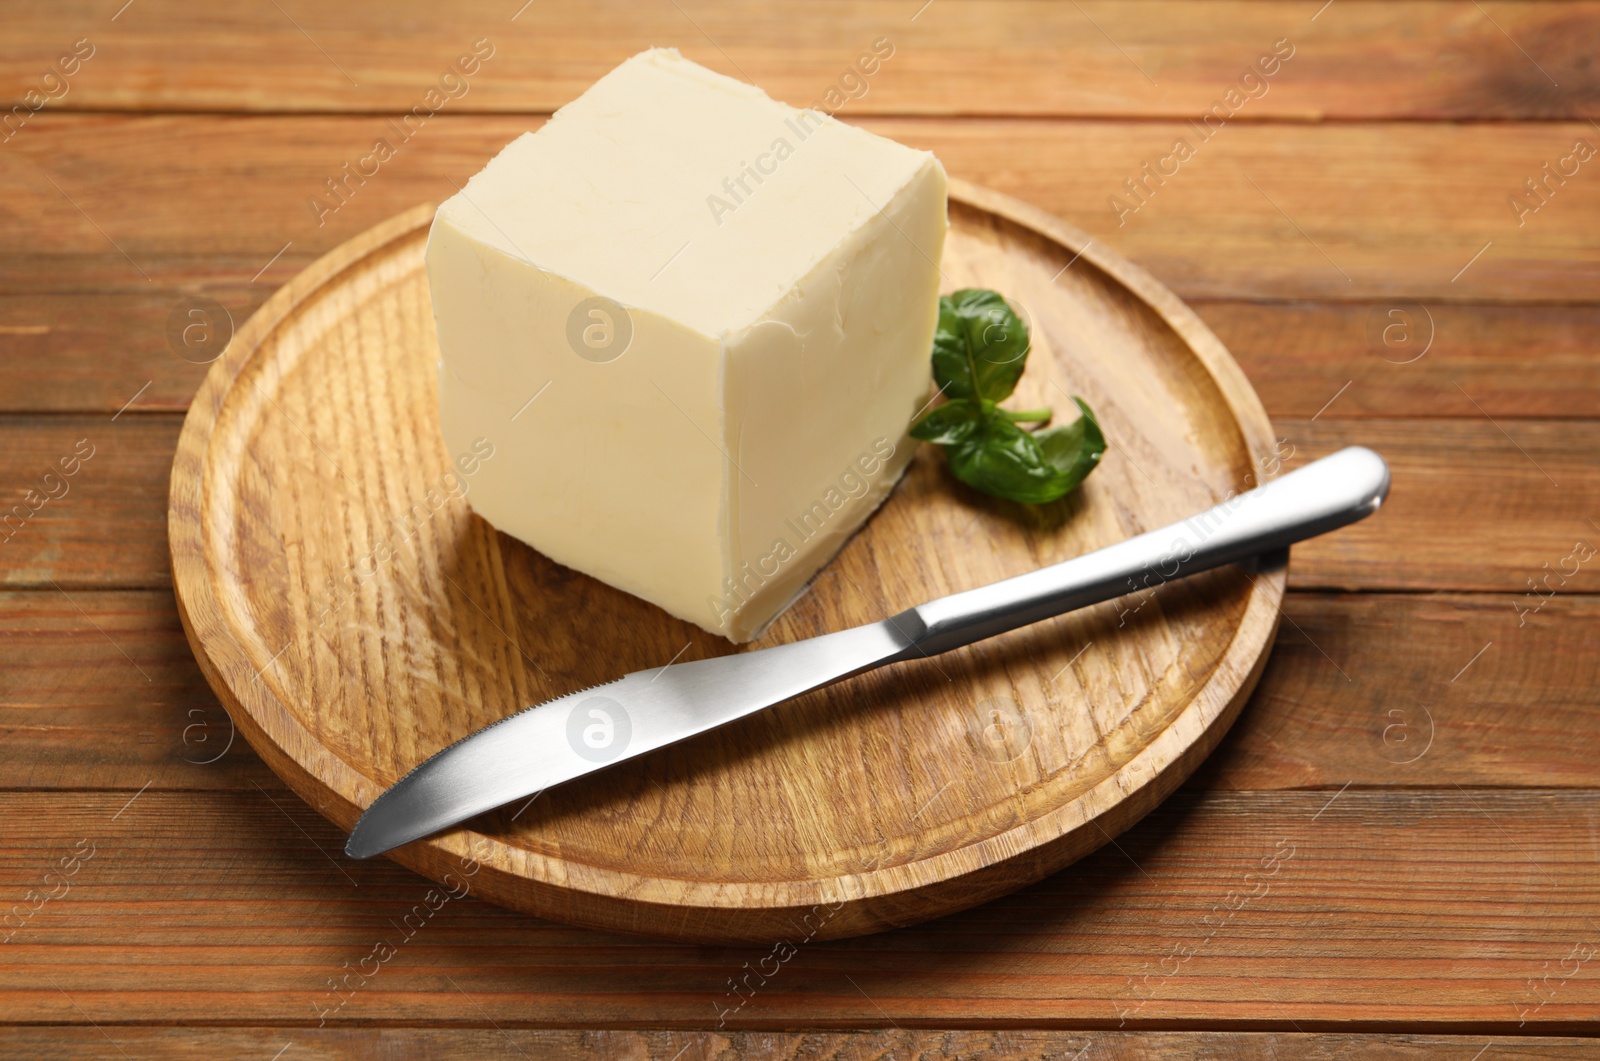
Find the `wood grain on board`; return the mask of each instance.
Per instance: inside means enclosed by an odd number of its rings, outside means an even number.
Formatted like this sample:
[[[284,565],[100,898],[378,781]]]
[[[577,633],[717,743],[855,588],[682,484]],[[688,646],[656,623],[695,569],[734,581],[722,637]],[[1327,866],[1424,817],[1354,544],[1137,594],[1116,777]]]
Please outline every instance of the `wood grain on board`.
[[[301,802],[279,792],[176,793],[0,792],[0,884],[9,896],[64,887],[44,876],[74,849],[92,853],[62,892],[15,929],[0,967],[0,1010],[14,1023],[152,1022],[395,1023],[549,1027],[820,1028],[1232,1027],[1482,1032],[1494,1035],[1588,1031],[1600,994],[1592,963],[1600,905],[1589,835],[1600,826],[1600,793],[1593,790],[1351,788],[1273,793],[1180,792],[1112,844],[1041,883],[963,914],[865,939],[810,943],[799,917],[777,962],[772,945],[689,945],[579,929],[520,915],[475,899],[479,875],[451,877],[454,895],[384,859],[357,863],[337,857],[342,835]],[[381,943],[395,951],[387,962],[370,958]]]
[[[1261,682],[1238,721],[1188,786],[1208,790],[1262,790],[1341,786],[1600,787],[1600,767],[1590,749],[1600,743],[1600,696],[1586,652],[1600,637],[1600,601],[1591,595],[1556,595],[1536,612],[1522,615],[1505,595],[1335,594],[1291,593]],[[61,593],[48,589],[0,594],[0,789],[192,789],[276,789],[279,784],[235,731],[197,668],[168,590]]]
[[[1281,557],[1176,583],[1159,602],[1101,606],[825,690],[649,756],[627,770],[605,771],[478,820],[476,828],[406,844],[394,857],[443,881],[465,856],[484,867],[482,894],[514,908],[583,924],[689,939],[765,939],[819,901],[832,906],[823,937],[856,935],[932,918],[1038,879],[1104,843],[1174,789],[1216,743],[1258,678],[1285,584]],[[733,652],[728,643],[629,595],[561,568],[471,514],[464,471],[448,498],[429,488],[452,463],[437,431],[437,347],[422,256],[432,208],[405,213],[339,247],[271,299],[212,367],[187,416],[173,467],[169,527],[179,609],[203,670],[251,745],[299,795],[346,829],[376,796],[425,757],[518,707],[575,692],[629,672]],[[772,647],[871,621],[964,588],[988,584],[1176,522],[1252,484],[1276,456],[1267,419],[1234,362],[1188,309],[1146,274],[1037,209],[955,181],[941,267],[948,286],[1004,289],[1031,320],[1030,370],[1014,396],[1026,408],[1083,394],[1106,431],[1139,451],[1057,505],[1028,508],[953,488],[939,462],[925,459],[753,648]],[[514,403],[480,429],[512,459]],[[680,424],[686,453],[706,445],[702,427]],[[736,828],[753,817],[770,823],[758,836]]]
[[[1588,123],[1369,123],[1327,126],[1229,124],[1204,141],[1184,122],[1018,120],[868,119],[864,127],[938,154],[951,174],[1005,192],[1085,230],[1100,244],[1140,263],[1184,298],[1594,302],[1600,278],[1592,233],[1600,229],[1600,156],[1575,164],[1572,146],[1581,139],[1600,153],[1600,131]],[[0,285],[15,295],[147,288],[200,292],[214,284],[282,283],[327,249],[419,202],[445,198],[504,145],[541,119],[477,116],[436,118],[401,143],[385,117],[267,117],[72,115],[40,116],[0,151],[8,223],[0,231]],[[1171,177],[1151,179],[1138,213],[1120,215],[1112,200],[1133,204],[1125,185],[1171,152],[1180,138],[1195,152]],[[394,138],[397,154],[369,178],[346,177],[380,138]],[[1539,211],[1518,216],[1507,201],[1533,178],[1550,181]],[[1542,166],[1564,160],[1572,176],[1544,178]],[[326,186],[329,180],[343,180],[342,206]]]
[[[450,111],[548,112],[570,101],[625,57],[652,46],[678,46],[691,58],[800,107],[820,100],[847,115],[882,113],[1133,117],[1197,115],[1235,90],[1239,120],[1600,117],[1600,88],[1587,33],[1598,12],[1594,3],[1342,2],[1325,12],[1323,0],[1197,3],[1169,0],[1131,5],[1095,0],[1066,4],[1005,0],[841,0],[757,8],[733,0],[696,0],[678,5],[502,0],[436,5],[420,0],[374,6],[318,5],[302,0],[196,9],[177,0],[143,0],[123,13],[109,0],[7,11],[7,40],[0,58],[0,94],[21,98],[77,40],[91,41],[94,51],[51,106],[79,109],[398,112],[424,105],[432,88]],[[468,77],[442,81],[456,59],[480,39],[492,56]],[[1245,71],[1273,50],[1290,56],[1264,79],[1245,81]],[[881,62],[851,69],[878,40]]]

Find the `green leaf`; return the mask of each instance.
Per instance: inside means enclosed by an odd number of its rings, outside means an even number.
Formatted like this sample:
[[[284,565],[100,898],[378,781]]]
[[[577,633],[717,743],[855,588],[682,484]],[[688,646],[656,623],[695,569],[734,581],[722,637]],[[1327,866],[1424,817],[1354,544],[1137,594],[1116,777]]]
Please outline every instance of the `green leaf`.
[[[941,298],[932,354],[933,374],[948,401],[919,418],[910,430],[914,438],[944,445],[953,475],[982,492],[1023,503],[1043,504],[1055,501],[1080,485],[1098,464],[1108,445],[1089,405],[1074,396],[1082,415],[1073,423],[1030,432],[1018,425],[1049,420],[1050,409],[1003,410],[996,404],[1012,394],[1025,367],[1030,347],[1029,328],[999,293],[982,289],[963,289]]]
[[[911,437],[924,441],[948,445],[963,442],[979,429],[984,417],[984,411],[978,403],[963,399],[948,402],[930,410],[912,425],[910,431]]]
[[[989,416],[964,442],[947,448],[951,470],[964,483],[991,495],[1029,504],[1045,504],[1059,499],[1077,487],[1097,465],[1106,447],[1104,437],[1087,404],[1075,399],[1084,414],[1072,424],[1031,434],[999,416]]]
[[[1035,432],[1033,436],[1046,463],[1061,473],[1064,484],[1063,495],[1080,484],[1097,465],[1107,448],[1106,440],[1090,407],[1080,398],[1074,396],[1073,400],[1081,410],[1081,416],[1073,423]]]
[[[951,471],[958,479],[985,493],[1026,503],[1045,503],[1061,496],[1055,489],[1058,473],[1045,460],[1034,436],[1013,424],[997,417],[985,420],[980,429],[965,442],[947,449]]]
[[[1030,345],[1029,328],[998,293],[983,289],[963,289],[941,298],[932,356],[934,376],[944,394],[953,399],[983,399],[997,403],[1011,394],[1025,367]]]

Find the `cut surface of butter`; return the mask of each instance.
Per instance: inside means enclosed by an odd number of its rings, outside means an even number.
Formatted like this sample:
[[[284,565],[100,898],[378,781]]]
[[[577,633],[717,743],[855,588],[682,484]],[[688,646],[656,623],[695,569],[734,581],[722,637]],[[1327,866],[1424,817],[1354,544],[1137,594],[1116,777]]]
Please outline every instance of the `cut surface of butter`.
[[[819,114],[776,103],[758,90],[658,48],[628,59],[534,132],[513,141],[437,211],[425,254],[439,341],[441,427],[452,456],[487,438],[498,454],[473,477],[468,498],[478,515],[548,556],[737,642],[757,636],[886,497],[912,455],[906,427],[927,398],[946,216],[946,175],[935,158]]]

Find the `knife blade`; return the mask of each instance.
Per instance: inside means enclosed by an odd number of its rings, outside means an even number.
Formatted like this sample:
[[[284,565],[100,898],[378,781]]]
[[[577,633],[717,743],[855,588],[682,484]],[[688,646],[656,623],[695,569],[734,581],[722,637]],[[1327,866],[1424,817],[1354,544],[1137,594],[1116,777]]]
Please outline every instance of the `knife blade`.
[[[434,754],[380,795],[359,819],[344,849],[351,858],[368,858],[445,829],[485,811],[721,726],[809,691],[894,662],[936,655],[1052,616],[1265,553],[1355,522],[1379,509],[1391,480],[1383,458],[1363,447],[1349,447],[1174,524],[1033,572],[928,602],[881,621],[776,647],[637,672],[527,708],[468,736]]]

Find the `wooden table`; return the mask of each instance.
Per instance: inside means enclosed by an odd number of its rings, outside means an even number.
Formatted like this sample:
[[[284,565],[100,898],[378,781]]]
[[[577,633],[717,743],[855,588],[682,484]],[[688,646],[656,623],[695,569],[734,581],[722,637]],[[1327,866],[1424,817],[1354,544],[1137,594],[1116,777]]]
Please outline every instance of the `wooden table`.
[[[0,130],[0,540],[0,906],[0,1054],[36,1057],[894,1057],[1332,1056],[1577,1057],[1600,1007],[1600,167],[1600,4],[1396,0],[1105,3],[1100,0],[820,0],[771,6],[700,0],[581,5],[563,0],[337,5],[281,0],[230,7],[147,0],[4,5],[0,81],[17,106]],[[952,173],[1041,205],[1143,264],[1194,305],[1254,380],[1294,465],[1350,442],[1373,445],[1393,462],[1394,494],[1378,519],[1295,550],[1284,625],[1261,687],[1222,747],[1186,787],[1114,845],[1015,897],[920,928],[805,948],[773,974],[752,973],[767,948],[675,945],[548,924],[468,899],[448,902],[356,991],[340,985],[430,888],[392,863],[344,860],[338,832],[283,787],[232,731],[188,652],[171,595],[164,522],[167,471],[184,408],[206,368],[177,335],[218,303],[237,321],[321,252],[402,208],[436,198],[626,55],[658,43],[801,104],[854,87],[839,116],[938,154]],[[434,110],[373,174],[351,177],[397,114]],[[445,74],[480,39],[494,54],[464,83]],[[846,72],[881,37],[894,51],[868,78]],[[1265,891],[1240,881],[1268,855],[1280,865]]]

